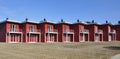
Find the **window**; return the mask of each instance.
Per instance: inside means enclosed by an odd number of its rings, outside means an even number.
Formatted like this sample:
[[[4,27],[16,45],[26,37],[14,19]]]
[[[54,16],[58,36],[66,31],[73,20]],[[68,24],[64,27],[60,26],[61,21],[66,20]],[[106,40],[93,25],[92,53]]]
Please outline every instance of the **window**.
[[[64,29],[66,33],[67,32],[68,32],[69,27],[66,25]]]
[[[10,31],[15,32],[16,30],[16,25],[15,24],[11,24],[11,26]]]
[[[111,32],[111,28],[109,26],[108,28],[108,32]]]
[[[48,25],[48,32],[52,32],[52,25]]]
[[[82,30],[84,30],[84,26],[80,26],[80,30],[84,31]]]
[[[34,32],[34,26],[32,24],[30,27],[30,32]]]
[[[100,32],[101,31],[97,28],[99,27],[95,27],[96,32]]]

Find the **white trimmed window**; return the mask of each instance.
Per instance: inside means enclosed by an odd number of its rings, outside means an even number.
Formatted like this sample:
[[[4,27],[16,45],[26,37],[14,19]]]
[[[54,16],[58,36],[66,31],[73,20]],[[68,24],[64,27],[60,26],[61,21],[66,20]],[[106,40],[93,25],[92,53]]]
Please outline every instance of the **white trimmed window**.
[[[16,30],[16,25],[15,24],[11,24],[11,26],[10,31],[15,32]]]
[[[69,26],[67,24],[64,28],[65,32],[68,32]]]
[[[31,24],[29,30],[30,28],[30,32],[34,32],[34,26],[32,25]]]
[[[80,26],[80,30],[84,31],[84,26]]]
[[[48,32],[52,32],[52,25],[48,25]]]

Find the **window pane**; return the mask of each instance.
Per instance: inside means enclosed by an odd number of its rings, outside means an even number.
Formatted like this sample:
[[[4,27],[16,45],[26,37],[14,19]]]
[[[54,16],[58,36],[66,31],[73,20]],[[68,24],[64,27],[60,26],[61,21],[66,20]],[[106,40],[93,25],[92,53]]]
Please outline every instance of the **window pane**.
[[[68,28],[69,28],[66,24],[65,29],[65,31],[68,32]]]
[[[11,26],[10,31],[15,32],[16,30],[16,25],[15,24],[11,24]]]
[[[48,32],[52,32],[52,26],[50,25],[48,25]]]
[[[30,32],[34,32],[34,26],[32,24],[30,27]]]

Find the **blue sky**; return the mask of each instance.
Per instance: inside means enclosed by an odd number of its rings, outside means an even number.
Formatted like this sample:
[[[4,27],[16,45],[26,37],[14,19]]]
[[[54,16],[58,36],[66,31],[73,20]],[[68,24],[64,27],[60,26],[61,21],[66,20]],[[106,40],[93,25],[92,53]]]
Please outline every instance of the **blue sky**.
[[[64,21],[71,22],[76,22],[77,19],[80,19],[80,21],[88,21],[95,20],[97,22],[101,23],[105,23],[106,20],[108,20],[108,21],[113,23],[117,23],[118,20],[120,20],[120,0],[0,0],[0,20],[4,20],[7,16],[8,17],[11,19],[15,20],[24,21],[26,17],[31,20],[34,21],[40,21],[44,19],[42,18],[46,18],[48,20],[57,22],[61,20],[62,19],[64,19]]]

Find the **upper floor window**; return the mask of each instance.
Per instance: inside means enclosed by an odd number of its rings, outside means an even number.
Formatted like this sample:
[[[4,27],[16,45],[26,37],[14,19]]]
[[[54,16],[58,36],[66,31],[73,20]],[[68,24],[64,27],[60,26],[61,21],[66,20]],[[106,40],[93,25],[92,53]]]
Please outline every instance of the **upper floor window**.
[[[52,32],[52,25],[48,25],[48,32]]]
[[[67,31],[68,33],[69,26],[66,25],[64,29],[66,33]]]
[[[84,30],[84,26],[80,26],[80,29],[83,30]]]
[[[98,32],[99,32],[99,31],[98,27],[95,27],[95,31]]]
[[[108,32],[111,32],[111,28],[109,26],[108,28]]]
[[[10,31],[15,32],[16,30],[16,25],[15,24],[11,24],[11,26]]]
[[[30,32],[34,32],[34,26],[32,25],[31,24],[29,30],[30,28]]]

